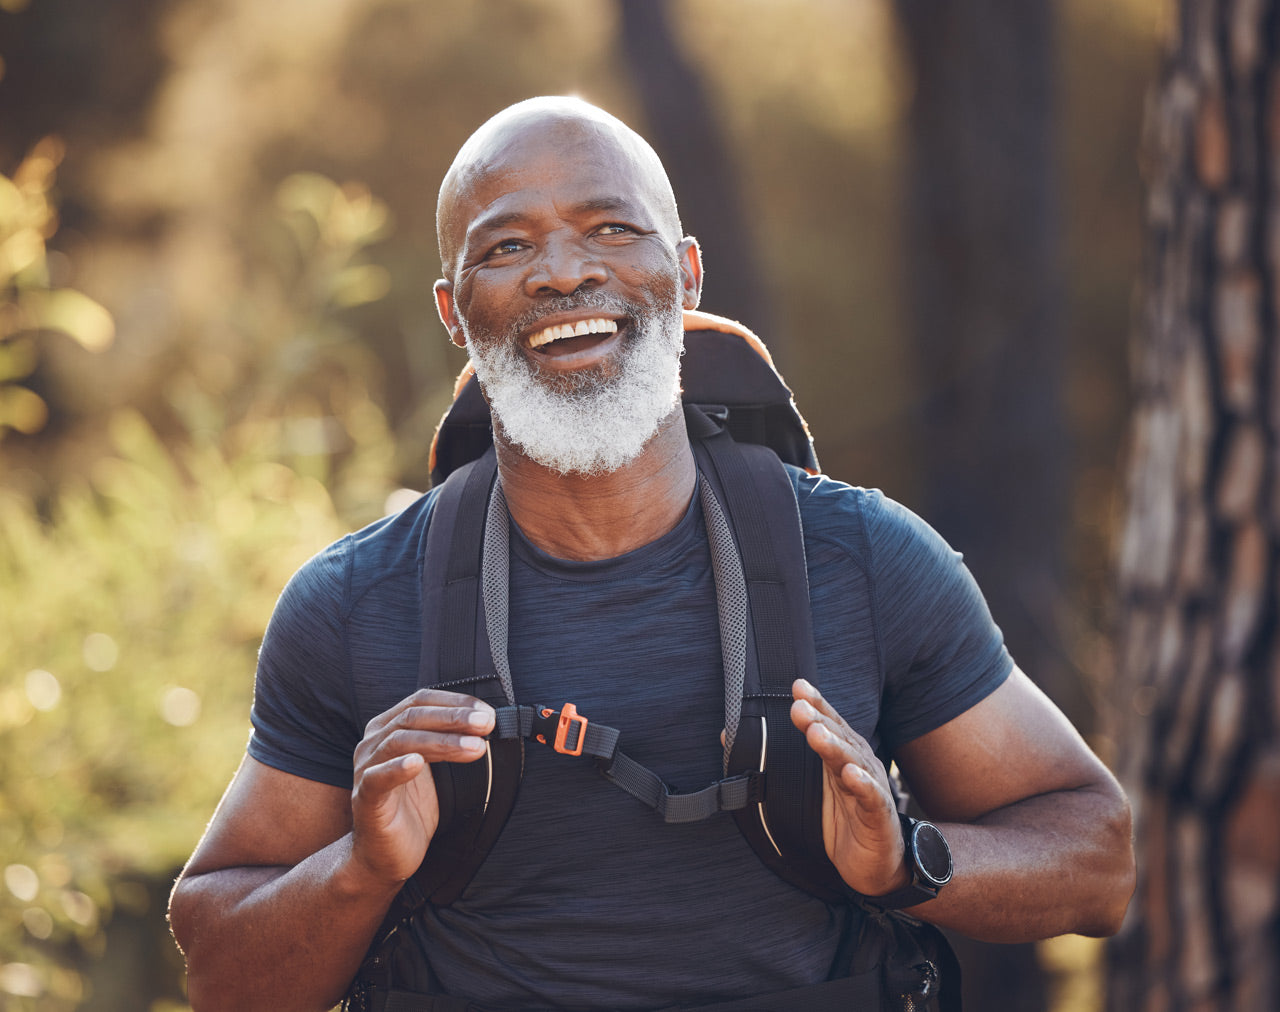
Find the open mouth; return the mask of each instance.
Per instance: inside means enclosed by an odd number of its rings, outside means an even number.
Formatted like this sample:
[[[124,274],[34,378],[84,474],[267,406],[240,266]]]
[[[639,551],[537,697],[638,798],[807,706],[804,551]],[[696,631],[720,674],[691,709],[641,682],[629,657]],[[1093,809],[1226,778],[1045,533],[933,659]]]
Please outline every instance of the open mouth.
[[[590,350],[609,341],[620,329],[619,321],[602,317],[581,320],[549,326],[533,334],[527,342],[529,348],[540,355],[552,357],[562,357]]]

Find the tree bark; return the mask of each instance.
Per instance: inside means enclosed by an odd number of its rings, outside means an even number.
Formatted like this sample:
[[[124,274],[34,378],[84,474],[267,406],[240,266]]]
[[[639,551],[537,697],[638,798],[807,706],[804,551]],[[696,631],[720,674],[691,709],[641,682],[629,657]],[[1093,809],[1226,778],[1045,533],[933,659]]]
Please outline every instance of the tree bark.
[[[1132,359],[1135,411],[1131,434],[1126,516],[1119,561],[1120,674],[1117,687],[1121,774],[1137,811],[1139,885],[1125,929],[1109,946],[1109,1009],[1161,1012],[1275,1008],[1280,962],[1280,737],[1277,732],[1280,643],[1277,639],[1278,551],[1280,547],[1280,357],[1277,336],[1280,259],[1280,4],[1273,0],[1181,0],[1161,76],[1148,104],[1143,151],[1148,181],[1145,259]]]
[[[1064,302],[1058,261],[1060,238],[1053,139],[1056,121],[1052,8],[1043,0],[977,0],[961,4],[898,0],[896,7],[915,84],[908,122],[908,172],[905,209],[908,297],[921,400],[917,435],[923,490],[920,512],[966,557],[1018,662],[1081,725],[1093,721],[1076,673],[1065,661],[1059,633],[1064,598],[1062,546],[1067,520],[1069,450],[1061,398],[1064,375]],[[1037,1012],[1045,1007],[1044,981],[1032,946],[995,947],[960,941],[967,1007]]]

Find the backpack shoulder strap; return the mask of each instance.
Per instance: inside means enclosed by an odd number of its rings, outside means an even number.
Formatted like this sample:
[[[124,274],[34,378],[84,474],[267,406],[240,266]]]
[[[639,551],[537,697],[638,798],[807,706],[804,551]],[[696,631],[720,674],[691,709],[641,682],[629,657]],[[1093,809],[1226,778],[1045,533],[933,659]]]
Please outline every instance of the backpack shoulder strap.
[[[473,695],[501,708],[509,703],[490,648],[480,592],[482,556],[487,508],[496,473],[495,452],[490,448],[481,457],[457,469],[441,486],[428,528],[421,563],[422,633],[418,688],[440,687]],[[371,959],[404,921],[415,915],[428,902],[447,906],[465,890],[500,834],[515,803],[523,770],[522,740],[488,740],[485,758],[469,763],[433,763],[431,768],[439,802],[440,823],[423,863],[395,899],[371,947]]]
[[[418,687],[440,687],[475,696],[498,708],[512,703],[510,685],[505,684],[495,660],[481,602],[482,563],[488,505],[497,473],[495,452],[491,448],[477,460],[463,467],[444,484],[429,528],[422,563],[422,634]],[[411,881],[428,900],[443,906],[453,902],[469,884],[503,828],[515,802],[523,770],[523,742],[489,740],[484,759],[468,763],[433,763],[432,771],[440,807],[440,822],[425,860]]]
[[[790,720],[793,681],[801,677],[818,684],[802,529],[793,485],[777,455],[766,447],[736,442],[710,412],[697,406],[686,406],[686,423],[701,468],[726,510],[737,545],[747,592],[751,633],[742,696],[742,714],[729,759],[728,774],[764,771],[764,799],[758,804],[732,813],[741,832],[763,863],[783,879],[819,897],[834,901],[853,897],[826,854],[822,833],[822,765]]]
[[[736,794],[748,789],[754,802],[732,810],[739,828],[766,866],[794,885],[827,899],[847,899],[851,894],[826,856],[821,827],[822,765],[790,721],[791,684],[799,676],[817,682],[802,530],[794,488],[776,453],[763,446],[735,441],[716,409],[685,405],[686,423],[700,470],[724,510],[741,564],[747,604],[745,665],[740,686],[726,685],[726,733],[730,743],[725,782]],[[419,685],[444,687],[482,697],[500,710],[500,729],[530,708],[515,706],[503,648],[491,649],[482,592],[482,563],[488,506],[497,470],[492,449],[478,460],[459,467],[442,485],[428,531],[422,569],[423,628]],[[449,904],[466,888],[499,835],[514,804],[523,767],[523,731],[492,734],[486,760],[465,764],[433,764],[442,822],[427,858],[401,897],[412,909],[392,911],[402,920],[426,903]],[[631,776],[610,778],[648,803],[666,792],[658,779],[630,762],[611,739],[594,754],[608,754],[607,775],[637,769]],[[668,804],[678,801],[686,818],[700,818],[725,805],[723,787],[707,799],[661,797]],[[592,735],[609,731],[591,724]]]

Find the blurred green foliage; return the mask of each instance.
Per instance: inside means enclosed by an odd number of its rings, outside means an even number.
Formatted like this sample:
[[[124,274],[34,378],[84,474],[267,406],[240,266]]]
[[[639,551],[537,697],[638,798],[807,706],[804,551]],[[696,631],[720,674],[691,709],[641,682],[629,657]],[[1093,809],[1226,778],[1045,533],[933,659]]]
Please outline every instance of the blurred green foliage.
[[[169,391],[183,437],[164,443],[139,412],[120,408],[108,420],[111,450],[41,503],[26,494],[0,489],[0,651],[4,666],[0,690],[0,839],[0,989],[5,1009],[56,1012],[93,1004],[81,966],[107,946],[104,926],[115,912],[147,903],[137,883],[169,876],[187,857],[244,750],[256,651],[276,596],[298,564],[352,525],[379,515],[390,490],[394,451],[385,421],[359,379],[362,363],[340,313],[385,292],[386,278],[360,262],[361,251],[390,227],[385,209],[361,187],[343,188],[318,175],[296,175],[283,181],[259,237],[268,250],[254,289],[237,305],[239,325],[258,348],[258,369],[196,369],[175,377]]]
[[[10,178],[0,174],[0,440],[8,429],[28,434],[41,430],[49,414],[43,398],[20,383],[34,372],[38,360],[36,337],[43,331],[61,331],[91,350],[101,350],[111,343],[115,328],[110,314],[99,304],[75,289],[51,287],[46,242],[57,230],[57,217],[51,197],[56,169],[66,152],[61,141],[49,136],[38,143]]]
[[[103,460],[80,486],[65,489],[42,520],[30,502],[11,496],[0,500],[0,593],[7,603],[0,620],[8,676],[0,692],[0,773],[7,788],[0,800],[0,860],[8,887],[0,896],[0,959],[21,962],[27,938],[47,942],[19,994],[50,993],[32,1009],[74,1008],[80,986],[68,969],[57,970],[58,955],[72,938],[91,952],[102,945],[101,923],[117,902],[110,885],[117,876],[161,875],[183,862],[236,764],[246,738],[250,680],[264,615],[294,568],[340,529],[331,500],[321,483],[257,451],[230,458],[210,445],[172,456],[138,415],[122,411],[111,422],[117,455]],[[10,965],[4,985],[15,983]]]

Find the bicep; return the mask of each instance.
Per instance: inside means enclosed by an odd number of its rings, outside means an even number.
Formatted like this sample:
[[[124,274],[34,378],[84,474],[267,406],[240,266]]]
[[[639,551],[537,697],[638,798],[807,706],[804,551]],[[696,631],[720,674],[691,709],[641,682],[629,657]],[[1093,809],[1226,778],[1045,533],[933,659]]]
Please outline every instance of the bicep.
[[[226,791],[204,835],[183,874],[188,877],[233,867],[292,866],[346,834],[351,829],[351,791],[286,773],[246,756]]]
[[[942,821],[970,822],[990,812],[1032,797],[1057,791],[1087,789],[1108,783],[1112,777],[1057,706],[1018,668],[986,698],[942,726],[900,747],[895,757],[913,793],[929,817]]]

